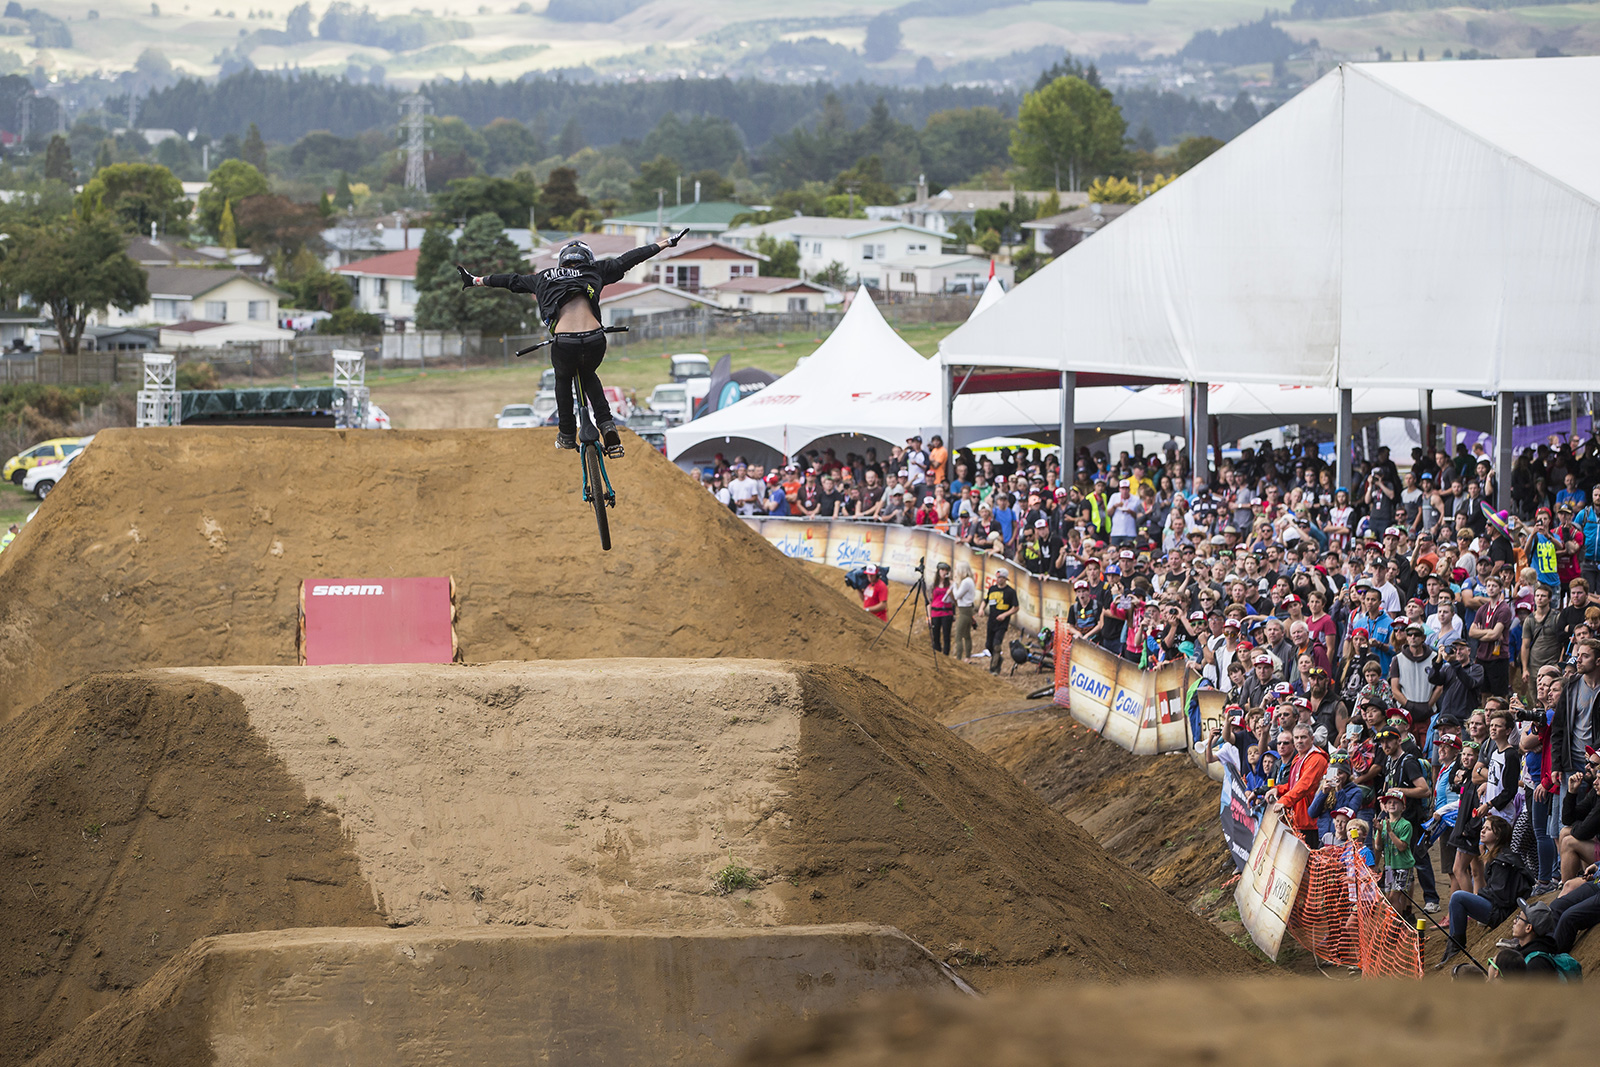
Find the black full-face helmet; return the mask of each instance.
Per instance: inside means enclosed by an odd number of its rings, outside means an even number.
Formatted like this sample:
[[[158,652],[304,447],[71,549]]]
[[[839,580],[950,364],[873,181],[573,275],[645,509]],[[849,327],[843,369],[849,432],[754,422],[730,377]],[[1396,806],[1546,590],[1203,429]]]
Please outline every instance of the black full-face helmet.
[[[559,257],[559,265],[563,267],[573,267],[582,268],[593,264],[595,259],[592,249],[584,242],[580,240],[575,240],[562,247]]]

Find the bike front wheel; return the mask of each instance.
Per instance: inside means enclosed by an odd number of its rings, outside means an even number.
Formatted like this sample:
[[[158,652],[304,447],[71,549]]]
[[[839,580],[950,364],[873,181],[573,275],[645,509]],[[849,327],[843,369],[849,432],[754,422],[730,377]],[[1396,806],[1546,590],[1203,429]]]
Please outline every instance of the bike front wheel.
[[[603,473],[599,448],[594,444],[588,444],[583,449],[585,469],[596,519],[602,549],[608,551],[612,548],[604,489],[606,483]]]

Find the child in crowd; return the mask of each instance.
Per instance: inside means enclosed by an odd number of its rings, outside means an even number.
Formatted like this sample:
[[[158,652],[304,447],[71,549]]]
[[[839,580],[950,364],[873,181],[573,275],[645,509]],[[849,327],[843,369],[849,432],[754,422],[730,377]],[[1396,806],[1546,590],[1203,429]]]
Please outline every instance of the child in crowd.
[[[1402,816],[1407,802],[1404,793],[1397,788],[1386,791],[1380,799],[1379,843],[1383,857],[1382,888],[1392,907],[1408,922],[1413,921],[1411,893],[1415,872],[1415,859],[1410,848],[1415,830],[1412,824]]]

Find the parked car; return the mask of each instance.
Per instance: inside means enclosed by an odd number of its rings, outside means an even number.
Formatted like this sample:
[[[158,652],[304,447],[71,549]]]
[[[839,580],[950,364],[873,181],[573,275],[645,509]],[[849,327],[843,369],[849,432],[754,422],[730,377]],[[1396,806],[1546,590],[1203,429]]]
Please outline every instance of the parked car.
[[[554,368],[545,368],[541,375],[539,386],[540,391],[548,390],[553,391],[555,387],[556,375]]]
[[[665,454],[666,448],[665,430],[669,427],[667,421],[656,414],[643,411],[637,411],[627,419],[627,427],[634,432],[658,451]]]
[[[38,465],[58,463],[80,450],[90,438],[73,438],[49,439],[9,459],[0,470],[0,477],[21,487],[26,471]]]
[[[670,356],[670,371],[673,382],[685,382],[697,378],[709,378],[711,374],[711,365],[708,356],[698,353],[683,353]]]
[[[536,413],[534,405],[529,404],[511,404],[505,406],[496,418],[496,424],[498,428],[532,428],[542,425],[542,417]]]
[[[81,447],[59,462],[38,465],[25,471],[21,486],[25,492],[30,492],[40,500],[44,500],[64,475],[68,468],[77,457],[83,454]]]
[[[680,423],[685,421],[691,416],[692,404],[688,390],[683,383],[662,383],[653,389],[647,402],[650,410],[666,418],[669,423]]]

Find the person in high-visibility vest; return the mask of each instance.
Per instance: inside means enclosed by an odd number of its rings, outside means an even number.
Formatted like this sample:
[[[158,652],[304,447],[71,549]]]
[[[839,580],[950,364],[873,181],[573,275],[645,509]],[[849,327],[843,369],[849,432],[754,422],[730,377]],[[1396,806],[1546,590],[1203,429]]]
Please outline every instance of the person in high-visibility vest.
[[[18,525],[14,523],[9,526],[6,533],[0,536],[0,551],[4,551],[12,542],[20,531]]]

